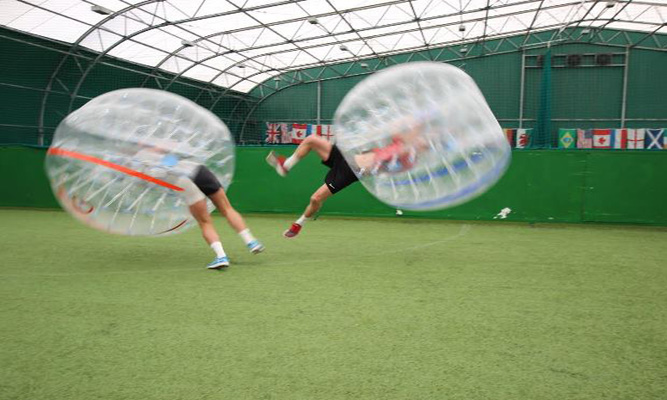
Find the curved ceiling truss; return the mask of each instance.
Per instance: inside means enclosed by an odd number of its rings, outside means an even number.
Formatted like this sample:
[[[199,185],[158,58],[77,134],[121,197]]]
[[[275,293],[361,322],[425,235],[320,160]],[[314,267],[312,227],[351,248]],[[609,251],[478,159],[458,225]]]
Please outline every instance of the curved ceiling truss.
[[[70,43],[72,47],[52,76],[44,96],[39,126],[43,126],[43,113],[50,89],[58,83],[58,75],[68,57],[75,61],[82,75],[74,88],[63,88],[70,94],[70,111],[87,76],[107,55],[151,68],[142,82],[145,87],[152,79],[159,88],[168,89],[182,77],[201,82],[198,97],[207,93],[214,98],[212,108],[225,96],[238,96],[251,91],[260,98],[297,83],[320,79],[324,70],[344,77],[360,65],[366,65],[367,73],[380,67],[380,62],[370,69],[367,65],[377,59],[391,64],[392,57],[406,53],[419,53],[424,59],[441,60],[443,46],[459,46],[455,51],[461,57],[498,52],[503,42],[518,49],[541,42],[580,40],[604,42],[598,35],[603,29],[645,32],[641,39],[626,35],[628,47],[644,44],[659,33],[667,33],[667,2],[663,0],[644,1],[634,0],[601,1],[597,0],[142,0],[9,0],[4,2],[0,25]],[[81,64],[82,54],[91,50],[97,55],[93,59]],[[667,44],[656,38],[650,47],[665,50]],[[539,36],[548,30],[548,37]]]
[[[162,70],[239,92],[248,92],[276,76],[294,70],[377,57],[459,43],[474,43],[518,33],[570,27],[625,29],[650,33],[667,32],[667,3],[663,0],[646,1],[634,0],[605,1],[593,0],[225,0],[10,0],[0,20],[0,24],[71,43],[74,49],[83,48],[151,67],[154,72]]]

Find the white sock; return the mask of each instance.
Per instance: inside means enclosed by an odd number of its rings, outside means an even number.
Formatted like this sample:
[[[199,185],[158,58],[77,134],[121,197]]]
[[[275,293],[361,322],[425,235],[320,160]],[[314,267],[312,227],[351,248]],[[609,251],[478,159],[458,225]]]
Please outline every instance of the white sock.
[[[296,165],[299,160],[299,158],[295,155],[294,154],[287,158],[283,164],[283,166],[286,170],[290,170],[294,165]]]
[[[296,223],[302,226],[304,225],[308,218],[304,215],[301,216],[301,217],[297,219]]]
[[[247,228],[240,232],[239,233],[239,234],[245,243],[246,245],[255,240],[257,239],[251,234],[250,229]]]
[[[220,241],[219,241],[212,243],[210,246],[216,254],[216,257],[221,258],[219,257],[224,257],[227,255],[226,254]]]

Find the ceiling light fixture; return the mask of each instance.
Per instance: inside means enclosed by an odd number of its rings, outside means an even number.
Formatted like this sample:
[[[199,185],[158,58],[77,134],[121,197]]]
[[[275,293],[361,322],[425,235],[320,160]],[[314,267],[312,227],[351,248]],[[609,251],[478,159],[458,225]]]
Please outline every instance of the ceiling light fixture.
[[[113,11],[109,9],[102,6],[96,5],[92,5],[90,10],[101,15],[109,15],[113,14]]]

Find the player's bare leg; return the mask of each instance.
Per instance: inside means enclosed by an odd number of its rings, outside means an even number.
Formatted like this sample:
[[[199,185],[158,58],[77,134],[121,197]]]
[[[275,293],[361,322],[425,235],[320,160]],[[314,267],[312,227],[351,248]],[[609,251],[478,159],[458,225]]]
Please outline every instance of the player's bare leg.
[[[230,266],[229,265],[229,260],[223,248],[216,230],[215,229],[212,218],[208,211],[207,205],[205,200],[201,200],[189,206],[190,212],[199,225],[203,236],[205,240],[216,254],[215,258],[211,263],[207,265],[207,269],[218,269]]]
[[[329,157],[333,145],[325,139],[315,136],[309,136],[301,142],[297,148],[291,156],[287,158],[276,154],[272,151],[269,154],[266,159],[269,164],[276,169],[277,173],[282,176],[286,176],[290,169],[311,151],[315,151],[321,159],[326,161]]]
[[[254,237],[248,228],[241,214],[236,211],[231,204],[223,189],[219,189],[218,191],[210,195],[209,197],[219,211],[226,219],[229,225],[241,236],[249,250],[254,254],[261,253],[264,249],[263,245]]]
[[[317,211],[320,210],[323,204],[332,194],[329,188],[324,184],[314,192],[310,199],[309,203],[303,215],[287,230],[282,234],[288,238],[292,238],[298,235],[303,226],[307,220],[314,216]]]

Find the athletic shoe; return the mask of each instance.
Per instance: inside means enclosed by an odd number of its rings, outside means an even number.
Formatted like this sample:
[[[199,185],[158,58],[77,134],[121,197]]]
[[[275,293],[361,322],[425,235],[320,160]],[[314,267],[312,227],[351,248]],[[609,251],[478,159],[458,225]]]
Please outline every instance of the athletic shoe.
[[[219,269],[227,267],[230,265],[228,257],[224,256],[225,257],[216,257],[212,262],[207,265],[207,269]]]
[[[301,225],[297,223],[293,223],[290,228],[283,233],[283,236],[287,238],[293,238],[298,235],[302,227]]]
[[[265,249],[263,245],[257,240],[254,240],[247,244],[247,246],[249,250],[252,254],[256,254],[261,253]]]
[[[283,165],[286,159],[285,157],[280,155],[276,155],[272,150],[266,158],[267,163],[273,167],[280,176],[285,177],[289,171],[283,167]]]

